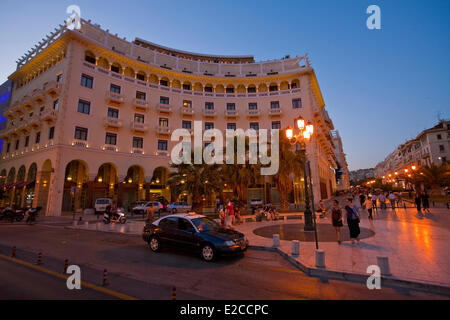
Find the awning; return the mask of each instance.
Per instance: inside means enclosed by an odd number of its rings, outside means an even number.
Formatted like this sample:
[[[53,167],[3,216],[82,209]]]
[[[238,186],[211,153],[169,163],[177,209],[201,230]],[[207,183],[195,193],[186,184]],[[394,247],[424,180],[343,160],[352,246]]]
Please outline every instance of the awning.
[[[15,185],[16,188],[22,188],[31,184],[35,182],[35,180],[29,180],[31,181],[16,182]]]

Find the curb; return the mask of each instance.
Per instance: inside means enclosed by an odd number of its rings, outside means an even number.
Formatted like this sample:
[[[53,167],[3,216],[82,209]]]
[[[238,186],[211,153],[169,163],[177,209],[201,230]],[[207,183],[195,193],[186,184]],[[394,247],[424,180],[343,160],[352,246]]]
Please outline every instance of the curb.
[[[295,267],[309,276],[314,277],[326,277],[338,280],[356,282],[365,284],[369,275],[365,274],[355,273],[317,268],[311,268],[298,261],[288,254],[278,248],[261,246],[255,246],[249,245],[248,249],[251,249],[278,253],[278,254]],[[382,284],[388,287],[398,287],[429,292],[443,295],[450,296],[450,286],[429,283],[421,281],[415,281],[403,279],[392,276],[381,276],[381,280]]]

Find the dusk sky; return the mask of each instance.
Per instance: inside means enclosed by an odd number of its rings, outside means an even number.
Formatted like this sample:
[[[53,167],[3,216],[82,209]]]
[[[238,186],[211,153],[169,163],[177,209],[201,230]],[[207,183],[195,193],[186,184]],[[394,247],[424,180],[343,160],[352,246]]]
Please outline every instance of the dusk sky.
[[[113,33],[131,40],[138,37],[166,46],[188,51],[216,54],[252,54],[257,61],[275,59],[288,55],[294,56],[308,53],[318,79],[328,111],[343,140],[350,170],[372,167],[382,160],[398,145],[416,136],[420,131],[437,123],[439,113],[442,118],[450,118],[450,0],[419,1],[404,0],[386,1],[373,0],[319,1],[210,1],[113,1],[19,1],[2,0],[0,26],[2,37],[2,49],[0,53],[0,84],[15,70],[15,61],[67,18],[66,7],[72,4],[80,5],[82,18],[88,19]],[[381,30],[368,30],[366,26],[366,7],[376,3],[381,9]]]

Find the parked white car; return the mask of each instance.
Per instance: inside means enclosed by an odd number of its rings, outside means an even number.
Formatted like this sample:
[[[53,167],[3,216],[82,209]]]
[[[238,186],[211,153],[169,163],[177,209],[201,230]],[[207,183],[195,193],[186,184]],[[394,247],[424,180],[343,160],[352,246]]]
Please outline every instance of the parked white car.
[[[107,206],[111,204],[112,204],[112,199],[108,198],[97,198],[95,201],[94,209],[96,214],[105,212]]]
[[[132,208],[132,212],[135,214],[145,214],[152,203],[155,210],[155,213],[161,213],[164,211],[164,207],[160,202],[156,201],[151,201],[141,204],[138,205]]]
[[[174,202],[169,205],[167,210],[173,214],[179,212],[189,212],[192,208],[192,206],[182,201],[177,201],[179,202]]]

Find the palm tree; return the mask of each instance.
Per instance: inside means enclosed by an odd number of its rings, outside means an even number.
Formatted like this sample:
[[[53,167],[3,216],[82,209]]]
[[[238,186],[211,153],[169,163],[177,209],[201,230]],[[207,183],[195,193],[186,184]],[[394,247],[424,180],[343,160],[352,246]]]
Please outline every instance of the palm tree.
[[[192,196],[192,211],[201,211],[203,204],[203,200],[215,193],[221,192],[223,184],[222,176],[220,170],[220,166],[216,165],[200,164],[183,164],[178,165],[172,164],[171,167],[177,170],[169,174],[169,179],[168,184],[171,189],[176,194],[186,193]]]
[[[280,152],[279,163],[279,170],[277,175],[273,176],[273,180],[277,189],[280,193],[281,201],[281,209],[287,209],[289,205],[288,201],[287,196],[293,189],[293,180],[294,176],[302,176],[303,168],[305,160],[301,152],[297,150],[295,152],[292,150],[292,146],[284,135],[281,135],[279,142]]]
[[[418,173],[416,173],[412,181],[416,186],[422,184],[426,187],[431,189],[432,195],[441,195],[441,187],[449,186],[450,182],[450,164],[442,164],[439,166],[432,164],[429,168],[428,166],[419,168]]]

